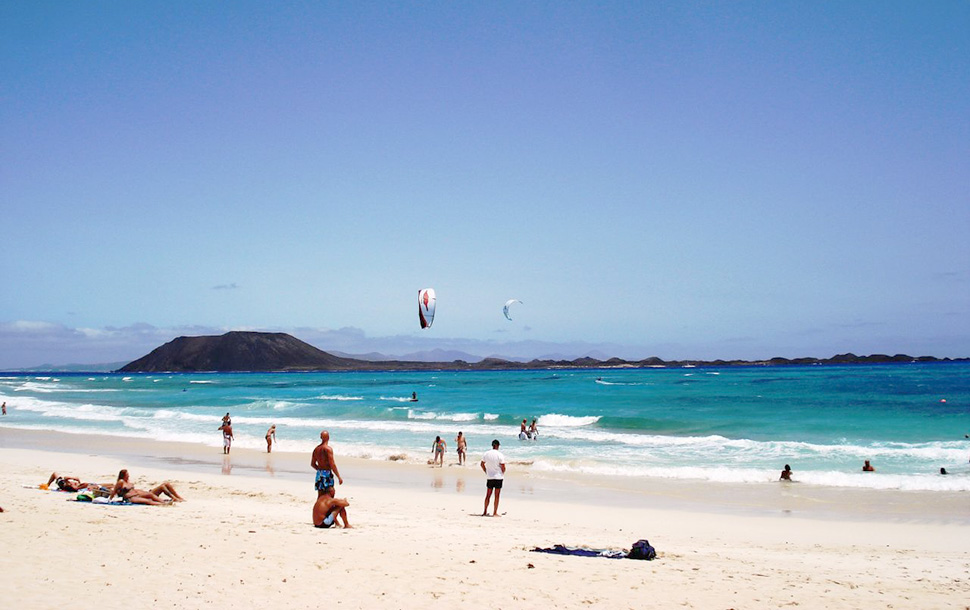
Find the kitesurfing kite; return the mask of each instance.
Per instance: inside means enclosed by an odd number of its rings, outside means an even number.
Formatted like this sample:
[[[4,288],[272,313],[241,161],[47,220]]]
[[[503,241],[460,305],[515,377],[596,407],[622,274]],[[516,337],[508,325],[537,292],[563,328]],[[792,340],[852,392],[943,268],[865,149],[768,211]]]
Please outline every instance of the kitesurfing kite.
[[[418,291],[419,319],[421,329],[430,328],[434,320],[436,299],[434,288],[426,288]]]
[[[510,314],[510,308],[513,303],[517,303],[522,304],[522,301],[515,299],[509,299],[505,304],[503,308],[503,312],[505,317],[510,321],[512,321],[512,318]]]

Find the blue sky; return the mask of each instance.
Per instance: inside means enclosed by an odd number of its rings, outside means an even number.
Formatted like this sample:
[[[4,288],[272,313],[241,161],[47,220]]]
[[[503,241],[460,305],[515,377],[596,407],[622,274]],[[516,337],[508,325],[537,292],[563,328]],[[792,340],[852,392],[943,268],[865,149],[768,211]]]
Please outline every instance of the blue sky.
[[[882,353],[970,357],[970,3],[918,2],[288,3],[4,3],[0,8],[0,369],[52,363],[128,361],[177,336],[245,329],[289,332],[327,351],[399,353],[436,348],[509,356],[580,355],[591,350],[629,358],[750,358]],[[422,286],[438,290],[438,314],[431,330],[419,330],[415,295]],[[512,323],[502,318],[501,307],[509,297],[523,300]]]

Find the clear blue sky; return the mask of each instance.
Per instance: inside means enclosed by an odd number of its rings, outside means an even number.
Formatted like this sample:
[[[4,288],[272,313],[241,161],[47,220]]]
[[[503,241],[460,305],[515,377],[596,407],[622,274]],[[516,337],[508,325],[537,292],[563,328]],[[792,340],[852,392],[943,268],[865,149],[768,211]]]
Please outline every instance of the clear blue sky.
[[[625,357],[697,358],[826,357],[842,351],[970,357],[970,2],[560,2],[521,3],[7,2],[0,13],[0,367],[129,360],[178,335],[248,329],[290,332],[324,350],[395,352],[439,348],[528,356],[552,353],[575,356],[592,349]],[[416,295],[423,286],[438,290],[438,315],[431,330],[418,329]],[[503,302],[521,298],[513,323],[501,317]]]

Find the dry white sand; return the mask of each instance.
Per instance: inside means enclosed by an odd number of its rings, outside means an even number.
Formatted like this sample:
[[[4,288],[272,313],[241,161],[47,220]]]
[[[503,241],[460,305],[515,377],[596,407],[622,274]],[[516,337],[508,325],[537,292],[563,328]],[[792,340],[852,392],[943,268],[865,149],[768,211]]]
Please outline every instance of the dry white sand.
[[[10,608],[61,608],[78,604],[191,608],[255,607],[454,608],[462,604],[478,608],[777,608],[970,608],[967,497],[909,493],[887,513],[867,509],[898,493],[812,491],[778,483],[753,500],[749,487],[673,486],[650,482],[634,493],[573,481],[550,481],[517,465],[510,467],[498,518],[481,518],[485,482],[475,457],[468,466],[439,468],[338,459],[345,482],[336,495],[349,498],[352,529],[314,529],[309,521],[314,494],[308,456],[234,454],[228,465],[209,448],[192,448],[190,458],[173,458],[182,449],[142,443],[139,456],[123,455],[129,445],[104,453],[105,439],[72,436],[69,449],[49,450],[58,435],[26,434],[0,429],[0,505],[7,511],[0,515],[0,587]],[[169,479],[189,501],[168,507],[104,506],[69,501],[70,494],[36,489],[53,470],[107,482],[126,466],[139,489]],[[529,552],[532,547],[560,544],[623,549],[639,538],[648,538],[660,553],[654,562],[559,556]],[[832,496],[848,498],[843,504],[831,503]],[[830,507],[815,514],[815,503]]]

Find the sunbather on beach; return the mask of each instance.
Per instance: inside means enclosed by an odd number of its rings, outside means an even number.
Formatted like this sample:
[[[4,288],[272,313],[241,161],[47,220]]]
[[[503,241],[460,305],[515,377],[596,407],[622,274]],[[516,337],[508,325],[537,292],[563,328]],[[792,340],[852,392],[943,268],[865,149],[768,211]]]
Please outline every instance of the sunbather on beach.
[[[343,520],[343,527],[346,529],[351,527],[348,522],[346,509],[349,505],[349,501],[345,499],[338,499],[325,494],[318,497],[313,507],[312,516],[314,527],[324,529],[331,527],[337,523],[337,516]]]
[[[126,501],[137,504],[161,505],[184,500],[169,482],[162,483],[150,491],[137,490],[129,480],[129,472],[123,468],[119,473],[117,482],[108,498],[110,500],[117,496]],[[171,499],[167,501],[159,496],[164,493]]]
[[[76,492],[85,489],[96,489],[103,488],[108,489],[112,486],[110,483],[103,485],[96,483],[81,482],[77,477],[61,475],[54,471],[50,476],[45,488],[50,488],[52,483],[56,485],[59,490],[71,492]]]

